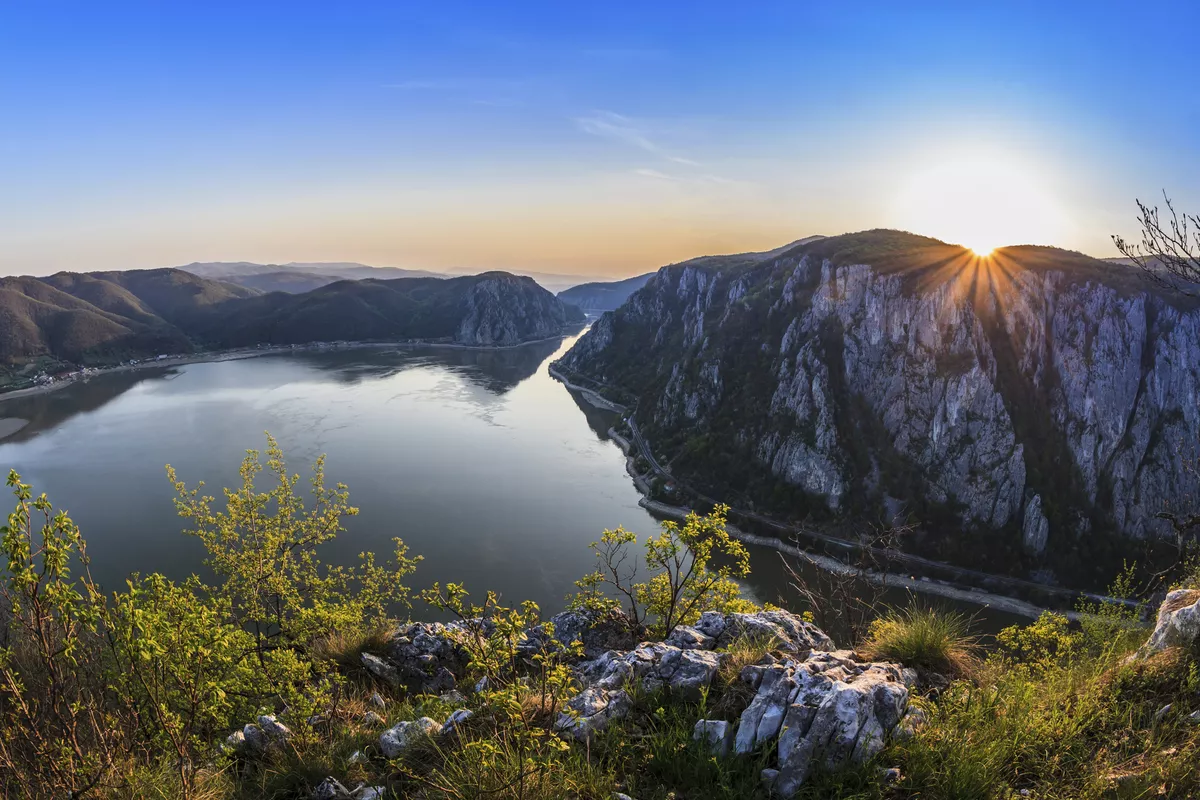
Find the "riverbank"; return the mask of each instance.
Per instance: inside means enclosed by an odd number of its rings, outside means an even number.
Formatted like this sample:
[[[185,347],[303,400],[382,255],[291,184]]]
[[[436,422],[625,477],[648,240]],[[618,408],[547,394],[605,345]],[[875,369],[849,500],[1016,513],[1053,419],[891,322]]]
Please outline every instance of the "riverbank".
[[[855,576],[876,585],[933,595],[948,599],[982,606],[1034,619],[1050,608],[1010,595],[1001,594],[965,584],[924,576],[918,577],[901,573],[858,570],[839,558],[811,551],[778,536],[765,536],[746,532],[730,522],[726,527],[731,536],[745,543],[769,548],[804,560],[818,568],[834,574]],[[680,505],[672,505],[651,499],[649,481],[635,468],[634,443],[611,427],[607,433],[626,455],[626,469],[642,497],[638,504],[658,517],[682,521],[693,509]],[[551,365],[549,374],[592,405],[606,410],[624,413],[627,408],[606,399],[592,389],[573,383]],[[1125,603],[1119,599],[1080,593],[1085,600]],[[839,543],[847,553],[857,545],[827,536],[826,541]],[[1055,609],[1072,620],[1080,616],[1072,609]],[[1015,581],[1004,576],[983,575],[998,581]],[[784,528],[781,523],[772,523],[775,527]],[[634,439],[639,438],[634,427]],[[938,565],[949,569],[953,565]],[[663,474],[670,474],[658,467]]]
[[[360,349],[382,349],[431,348],[486,351],[499,350],[508,350],[561,339],[573,334],[565,332],[555,336],[526,341],[511,345],[469,345],[433,340],[407,340],[388,342],[350,342],[339,344],[305,345],[284,345],[268,347],[242,348],[221,351],[196,353],[142,361],[136,364],[123,364],[110,367],[94,368],[92,372],[75,378],[59,380],[51,383],[0,393],[0,404],[7,400],[49,393],[83,382],[97,376],[148,369],[177,367],[190,364],[224,362],[266,356],[305,352],[346,351]],[[0,439],[17,431],[13,430],[4,433],[0,432]]]

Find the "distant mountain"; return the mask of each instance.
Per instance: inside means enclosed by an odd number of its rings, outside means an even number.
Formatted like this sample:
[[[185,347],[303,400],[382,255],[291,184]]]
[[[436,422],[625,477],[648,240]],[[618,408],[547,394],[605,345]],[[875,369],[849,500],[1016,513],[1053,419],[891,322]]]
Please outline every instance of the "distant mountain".
[[[635,292],[646,284],[656,274],[652,272],[622,280],[611,282],[591,282],[578,285],[558,293],[558,299],[592,313],[616,310]],[[691,259],[671,266],[724,264],[730,266],[741,266],[774,257],[794,247],[818,240],[822,236],[811,236],[788,244],[770,251],[716,256],[703,256]]]
[[[339,280],[350,279],[389,279],[423,277],[446,277],[442,274],[423,270],[411,270],[388,267],[374,267],[354,262],[293,262],[286,264],[260,264],[249,262],[195,262],[178,268],[198,276],[229,282],[266,292],[281,291],[292,293],[303,293]]]
[[[16,364],[42,356],[83,363],[106,363],[126,358],[190,352],[199,347],[223,347],[347,340],[429,339],[471,345],[508,345],[555,336],[584,318],[579,310],[565,305],[531,279],[498,272],[452,279],[340,280],[301,294],[264,293],[238,285],[203,278],[181,269],[159,269],[0,279],[0,363]]]
[[[223,280],[266,293],[279,291],[294,294],[304,293],[344,279],[332,276],[297,270],[281,269],[281,270],[234,276],[224,277]]]
[[[189,352],[195,346],[184,330],[223,304],[251,297],[256,293],[245,288],[207,280],[179,270],[161,269],[154,270],[88,274],[60,273],[43,278],[21,277],[0,279],[0,363],[18,363],[44,355],[74,361],[100,361],[168,352]]]
[[[1178,465],[1200,463],[1200,313],[1195,302],[1163,294],[1138,270],[1051,247],[1004,247],[982,261],[961,247],[897,231],[870,231],[801,243],[765,258],[709,257],[662,268],[618,310],[604,314],[557,364],[572,379],[600,386],[633,409],[641,432],[676,478],[712,497],[795,521],[822,517],[837,525],[913,513],[924,529],[911,545],[925,554],[987,569],[1050,569],[1066,579],[1110,575],[1146,541],[1171,533],[1158,512],[1181,513],[1200,492],[1200,475]]]
[[[208,342],[227,347],[255,344],[297,344],[315,341],[424,339],[477,346],[508,345],[560,335],[570,325],[583,320],[581,311],[565,305],[530,278],[496,272],[457,278],[411,278],[391,280],[342,280],[300,295],[265,294],[226,308],[209,318],[200,336]]]
[[[611,282],[597,282],[582,284],[558,293],[558,297],[561,301],[578,307],[587,312],[597,313],[616,309],[621,306],[630,295],[642,287],[656,273],[648,273],[619,281]]]

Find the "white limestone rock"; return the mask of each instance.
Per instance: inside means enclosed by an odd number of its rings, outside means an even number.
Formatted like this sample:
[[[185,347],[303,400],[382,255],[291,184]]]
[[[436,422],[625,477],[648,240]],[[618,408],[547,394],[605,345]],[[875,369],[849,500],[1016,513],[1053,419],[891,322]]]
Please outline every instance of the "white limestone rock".
[[[426,716],[414,721],[404,721],[389,729],[380,736],[380,748],[386,758],[391,759],[395,758],[405,751],[412,743],[423,737],[431,737],[437,735],[441,732],[442,726]]]
[[[729,756],[733,744],[734,728],[728,721],[701,719],[696,723],[693,733],[693,740],[707,743],[712,754],[721,757]]]
[[[1180,589],[1169,593],[1159,608],[1155,627],[1148,639],[1138,651],[1138,656],[1145,657],[1172,647],[1190,647],[1200,639],[1200,590]]]

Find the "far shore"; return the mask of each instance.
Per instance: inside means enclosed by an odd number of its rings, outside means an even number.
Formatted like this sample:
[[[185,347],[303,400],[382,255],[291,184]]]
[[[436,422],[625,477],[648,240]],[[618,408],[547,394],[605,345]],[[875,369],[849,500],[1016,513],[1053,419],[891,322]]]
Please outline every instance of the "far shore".
[[[173,367],[191,364],[231,361],[273,355],[278,355],[302,352],[320,352],[365,349],[412,348],[437,348],[484,351],[507,350],[560,339],[573,334],[564,333],[554,336],[507,345],[470,345],[434,340],[405,340],[389,342],[348,342],[335,345],[331,343],[323,345],[285,345],[248,349],[243,348],[228,350],[187,354],[161,359],[149,359],[133,365],[126,364],[96,368],[89,374],[77,378],[0,393],[0,403],[8,400],[53,392],[97,376],[144,369]],[[26,425],[24,420],[15,428],[10,430],[4,425],[11,420],[0,418],[0,439],[10,435]]]

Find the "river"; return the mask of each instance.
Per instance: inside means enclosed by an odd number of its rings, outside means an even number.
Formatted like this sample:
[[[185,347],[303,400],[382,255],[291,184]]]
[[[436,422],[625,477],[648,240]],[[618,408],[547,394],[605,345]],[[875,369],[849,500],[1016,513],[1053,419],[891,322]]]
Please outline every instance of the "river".
[[[506,604],[532,599],[549,613],[561,609],[576,580],[594,566],[588,546],[605,528],[623,526],[643,537],[656,531],[659,523],[637,504],[640,497],[624,468],[624,455],[606,433],[616,416],[585,404],[548,374],[547,366],[575,341],[570,338],[506,349],[474,350],[441,347],[315,351],[99,375],[54,392],[0,401],[0,418],[25,421],[0,429],[0,467],[13,469],[71,515],[87,538],[93,576],[107,587],[119,587],[130,573],[158,571],[178,580],[203,571],[200,543],[183,535],[164,468],[169,462],[190,486],[203,479],[211,494],[236,483],[238,465],[247,448],[263,449],[267,430],[279,440],[291,470],[305,475],[314,458],[326,453],[327,482],[348,484],[351,502],[362,510],[324,553],[331,561],[349,563],[364,549],[385,555],[397,535],[425,559],[410,580],[417,589],[437,580],[462,582],[479,600],[488,588],[500,592]],[[755,600],[778,602],[791,594],[776,551],[752,546],[752,575],[744,590]]]

